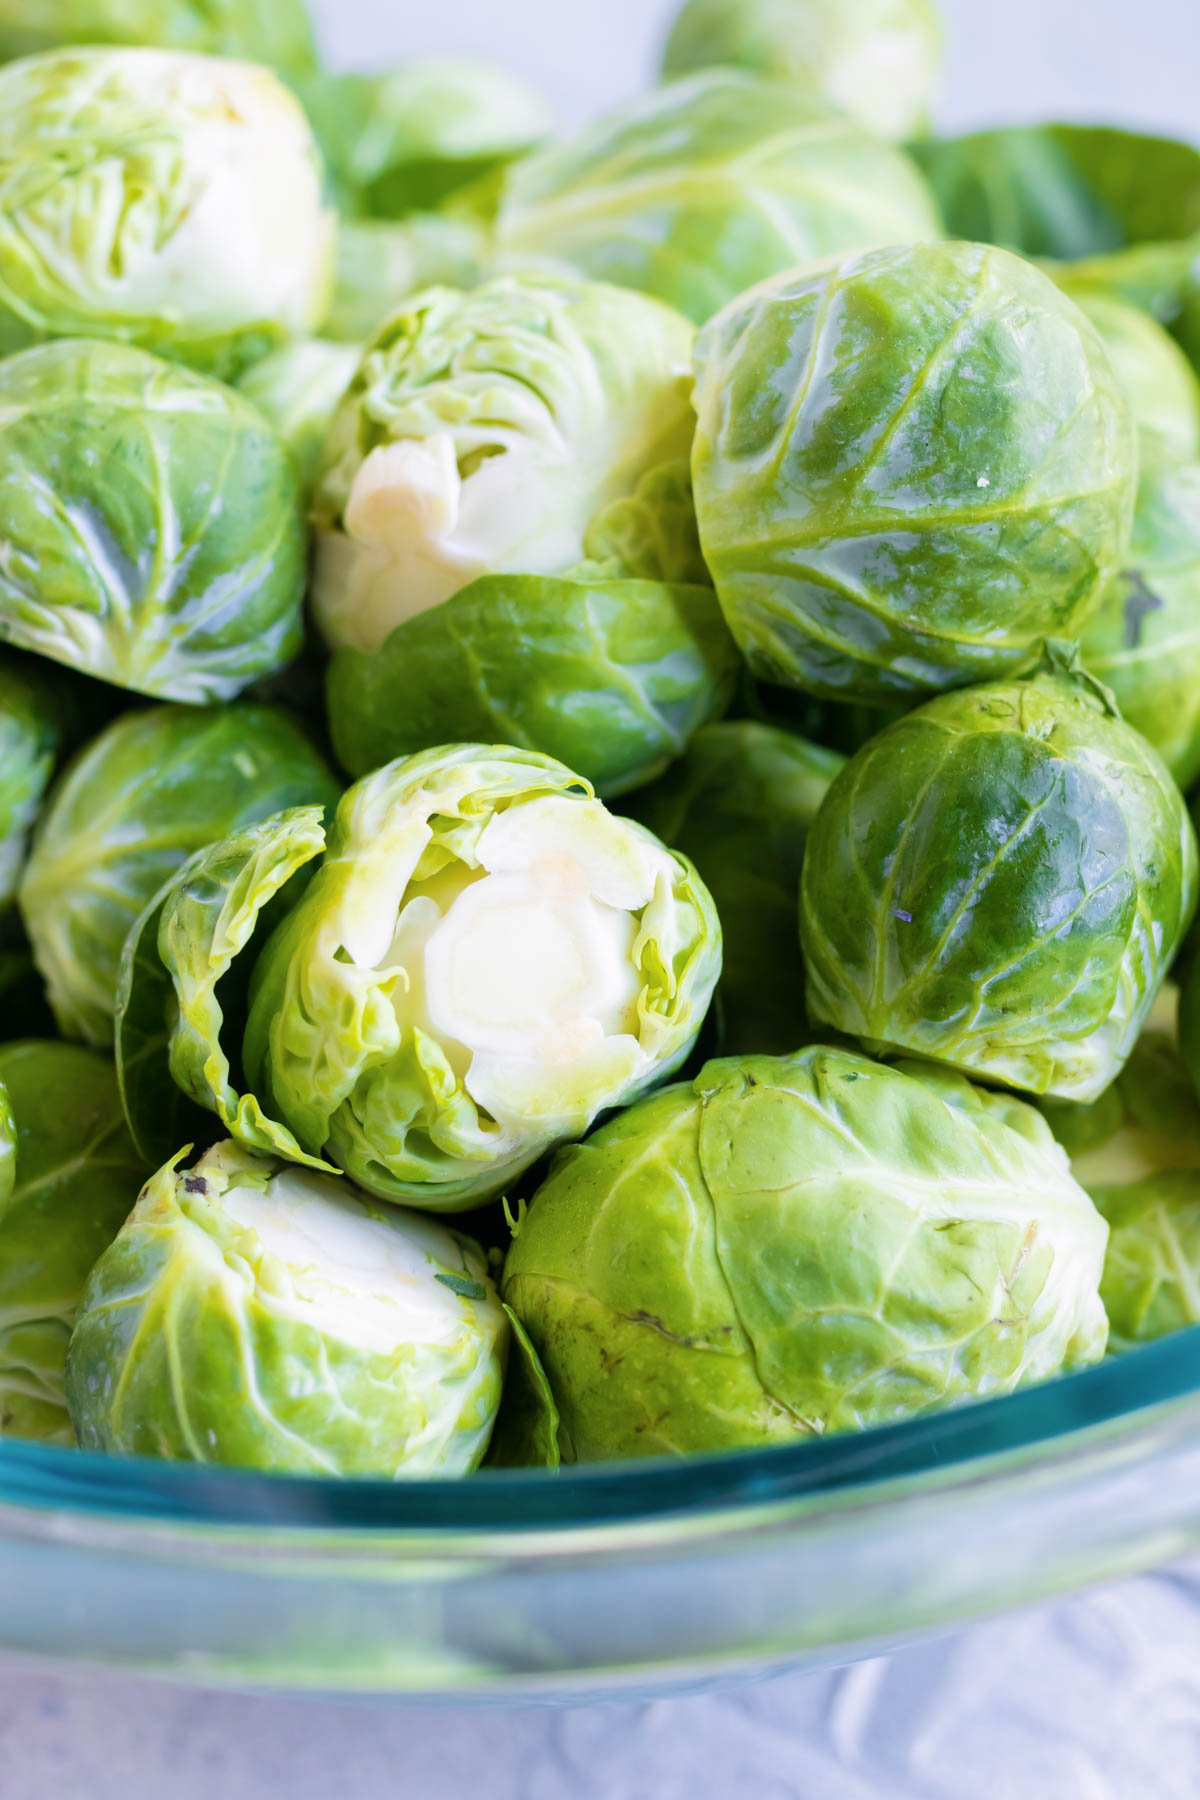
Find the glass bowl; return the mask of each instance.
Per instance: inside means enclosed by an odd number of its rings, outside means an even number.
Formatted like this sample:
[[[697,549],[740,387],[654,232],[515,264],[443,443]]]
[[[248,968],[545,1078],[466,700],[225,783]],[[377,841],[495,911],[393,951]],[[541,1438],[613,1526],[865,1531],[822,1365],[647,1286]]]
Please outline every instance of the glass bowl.
[[[560,1473],[495,1472],[460,1482],[329,1482],[101,1457],[10,1442],[0,1445],[0,1650],[221,1686],[429,1696],[578,1699],[624,1690],[649,1691],[789,1666],[847,1661],[1038,1598],[1172,1559],[1200,1545],[1200,1326],[1093,1369],[1011,1396],[868,1432],[721,1457],[602,1466]]]

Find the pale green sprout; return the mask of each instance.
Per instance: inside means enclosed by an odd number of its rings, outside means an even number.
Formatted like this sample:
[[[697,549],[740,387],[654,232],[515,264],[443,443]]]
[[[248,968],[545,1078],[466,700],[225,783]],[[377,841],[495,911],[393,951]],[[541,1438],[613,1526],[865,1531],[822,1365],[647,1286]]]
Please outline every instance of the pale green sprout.
[[[163,707],[124,714],[102,732],[70,763],[43,814],[18,894],[24,922],[61,1033],[103,1046],[111,1044],[118,971],[125,938],[153,894],[192,854],[240,826],[285,807],[312,801],[334,805],[339,789],[330,771],[293,718],[275,707],[239,704],[218,710]]]
[[[1110,583],[1102,605],[1083,630],[1079,652],[1088,669],[1112,691],[1124,719],[1139,730],[1163,757],[1176,781],[1187,791],[1200,775],[1200,461],[1180,462],[1164,452],[1157,434],[1144,431],[1134,531],[1125,567]]]
[[[0,1045],[0,1434],[70,1446],[75,1442],[66,1409],[64,1373],[68,1342],[90,1269],[115,1236],[133,1204],[145,1172],[122,1120],[115,1077],[110,1062],[88,1051],[59,1043],[26,1041]]]
[[[911,160],[821,101],[802,97],[791,86],[720,69],[681,80],[598,119],[573,138],[544,146],[514,165],[505,179],[496,224],[496,255],[502,266],[563,268],[659,297],[701,324],[747,288],[775,274],[875,245],[938,238],[943,228],[928,189]]]
[[[278,1471],[388,1477],[466,1474],[482,1459],[499,1404],[508,1326],[476,1243],[428,1220],[369,1204],[345,1182],[264,1158],[226,1141],[185,1171],[176,1158],[149,1181],[132,1215],[91,1276],[69,1353],[68,1386],[72,1418],[83,1448]]]
[[[467,293],[435,288],[413,298],[374,339],[332,424],[313,505],[318,534],[313,600],[317,621],[330,647],[378,648],[398,624],[452,596],[484,573],[558,574],[581,562],[589,525],[611,503],[633,492],[645,473],[688,454],[693,428],[690,400],[691,327],[671,309],[632,293],[567,278],[526,283],[505,277]]]
[[[318,812],[296,809],[233,836],[192,861],[144,915],[126,945],[117,1044],[126,1104],[139,1141],[149,1146],[164,1127],[192,1132],[194,1123],[171,1119],[172,1083],[242,1142],[311,1166],[341,1169],[368,1193],[432,1210],[460,1211],[499,1192],[555,1144],[580,1136],[600,1111],[626,1103],[679,1067],[695,1042],[720,969],[720,931],[710,897],[692,868],[641,827],[610,815],[577,774],[544,756],[513,748],[455,744],[388,765],[349,789],[325,840]],[[263,946],[260,922],[268,910],[276,926]]]
[[[260,410],[214,378],[132,347],[92,338],[59,340],[0,360],[0,509],[5,529],[0,568],[0,639],[123,688],[158,698],[205,704],[227,699],[290,661],[301,648],[307,548],[296,477],[283,443]]]
[[[9,352],[50,337],[78,335],[113,337],[228,375],[280,339],[317,328],[330,296],[335,223],[325,200],[319,153],[299,103],[269,70],[248,64],[150,49],[82,49],[34,57],[0,69],[0,351]]]
[[[717,65],[734,66],[793,85],[804,97],[822,97],[882,136],[901,140],[925,126],[937,90],[942,34],[938,15],[930,0],[687,0],[676,18],[664,53],[663,72],[672,78]]]
[[[1110,1225],[1110,1235],[1101,1294],[1112,1325],[1110,1349],[1123,1350],[1200,1322],[1200,1105],[1178,1046],[1174,1026],[1175,990],[1168,987],[1117,1082],[1093,1106],[1047,1105],[1043,1109],[1051,1126],[1071,1157],[1073,1172]]]
[[[520,1221],[506,1261],[502,1291],[533,1343],[559,1414],[559,1446],[566,1461],[697,1453],[802,1439],[896,1421],[940,1405],[997,1394],[1097,1361],[1104,1353],[1108,1325],[1098,1296],[1107,1230],[1043,1120],[1028,1106],[924,1065],[884,1066],[843,1050],[814,1047],[780,1058],[757,1056],[709,1063],[695,1080],[644,1100],[561,1157]]]
[[[1200,381],[1180,346],[1147,312],[1107,291],[1081,284],[1076,288],[1065,274],[1059,281],[1099,334],[1142,437],[1154,458],[1200,461]]]

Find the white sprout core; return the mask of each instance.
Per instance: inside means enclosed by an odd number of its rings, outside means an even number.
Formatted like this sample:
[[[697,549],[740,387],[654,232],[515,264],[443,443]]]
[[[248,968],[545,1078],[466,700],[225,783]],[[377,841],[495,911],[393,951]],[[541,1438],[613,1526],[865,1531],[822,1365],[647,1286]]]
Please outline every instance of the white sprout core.
[[[477,843],[478,869],[456,862],[432,880],[410,885],[385,962],[408,975],[394,996],[400,1022],[435,1037],[474,1100],[506,1130],[523,1131],[531,1119],[594,1114],[598,1095],[619,1092],[647,1066],[650,1057],[639,1040],[639,996],[644,982],[635,960],[639,914],[652,900],[659,882],[672,882],[673,865],[667,853],[595,802],[548,795],[509,808],[490,821]]]
[[[450,1345],[462,1335],[463,1303],[451,1288],[436,1279],[439,1270],[461,1271],[462,1255],[450,1235],[431,1222],[395,1211],[379,1216],[343,1192],[331,1178],[297,1168],[285,1168],[265,1182],[259,1177],[239,1184],[236,1173],[220,1204],[228,1216],[256,1236],[264,1251],[281,1266],[269,1288],[272,1306],[327,1336],[369,1353],[388,1353],[406,1345]]]
[[[214,333],[266,319],[299,333],[312,328],[323,299],[333,252],[334,217],[324,204],[320,166],[305,115],[294,97],[272,73],[253,65],[196,55],[140,51],[120,54],[126,80],[162,100],[178,120],[187,192],[181,199],[179,220],[168,236],[143,234],[134,253],[126,233],[124,265],[120,277],[105,276],[105,291],[114,307],[126,285],[139,311],[202,318]]]
[[[516,558],[523,573],[549,573],[579,560],[588,517],[580,517],[566,486],[557,498],[546,494],[554,474],[552,457],[497,429],[492,435],[511,440],[462,475],[454,436],[445,432],[375,447],[357,469],[343,514],[344,533],[323,533],[319,542],[315,595],[322,628],[330,644],[375,650],[400,623],[439,604],[484,573],[505,570]]]

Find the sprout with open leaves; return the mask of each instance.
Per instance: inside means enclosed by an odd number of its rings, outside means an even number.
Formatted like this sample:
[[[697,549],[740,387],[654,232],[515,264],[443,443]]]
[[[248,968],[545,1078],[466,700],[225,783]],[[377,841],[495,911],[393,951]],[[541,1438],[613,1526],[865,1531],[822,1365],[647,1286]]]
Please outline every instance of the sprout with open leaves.
[[[605,286],[570,279],[530,283],[505,278],[466,293],[434,288],[411,300],[374,339],[332,425],[313,507],[319,536],[313,601],[318,622],[330,645],[376,649],[399,623],[445,600],[482,574],[559,574],[582,561],[589,524],[611,503],[631,493],[645,473],[688,454],[694,425],[689,401],[692,330],[682,317],[651,300]]]
[[[500,1398],[508,1327],[478,1246],[455,1232],[392,1208],[373,1207],[345,1183],[222,1143],[185,1171],[176,1158],[154,1176],[88,1282],[67,1365],[71,1413],[82,1447],[275,1471],[386,1477],[465,1474],[484,1455]]]
[[[456,744],[389,765],[355,785],[341,801],[327,841],[317,812],[298,809],[249,828],[196,857],[151,906],[126,944],[117,1035],[125,1101],[138,1141],[147,1148],[194,1133],[198,1120],[181,1112],[183,1095],[245,1144],[311,1166],[341,1169],[368,1193],[432,1210],[458,1211],[499,1192],[555,1144],[580,1136],[602,1109],[624,1104],[678,1068],[694,1043],[720,969],[720,931],[710,897],[691,867],[641,827],[610,815],[577,774],[548,758],[516,749]]]

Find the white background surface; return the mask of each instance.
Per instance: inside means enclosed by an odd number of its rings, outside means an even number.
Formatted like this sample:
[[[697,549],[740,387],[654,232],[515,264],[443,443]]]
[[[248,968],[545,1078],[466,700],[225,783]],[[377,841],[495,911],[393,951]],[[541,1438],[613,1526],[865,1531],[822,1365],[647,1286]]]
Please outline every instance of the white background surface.
[[[1200,1793],[1200,1570],[1149,1577],[848,1671],[791,1677],[715,1695],[590,1709],[477,1711],[210,1696],[74,1676],[0,1672],[0,1800],[461,1800],[915,1800],[1195,1800]],[[949,126],[1049,114],[1121,118],[1200,137],[1200,0],[944,0],[951,30],[950,79],[941,121]],[[433,52],[493,56],[520,70],[549,93],[564,124],[644,84],[670,8],[653,0],[463,0],[328,0],[323,16],[329,47],[346,66]]]

